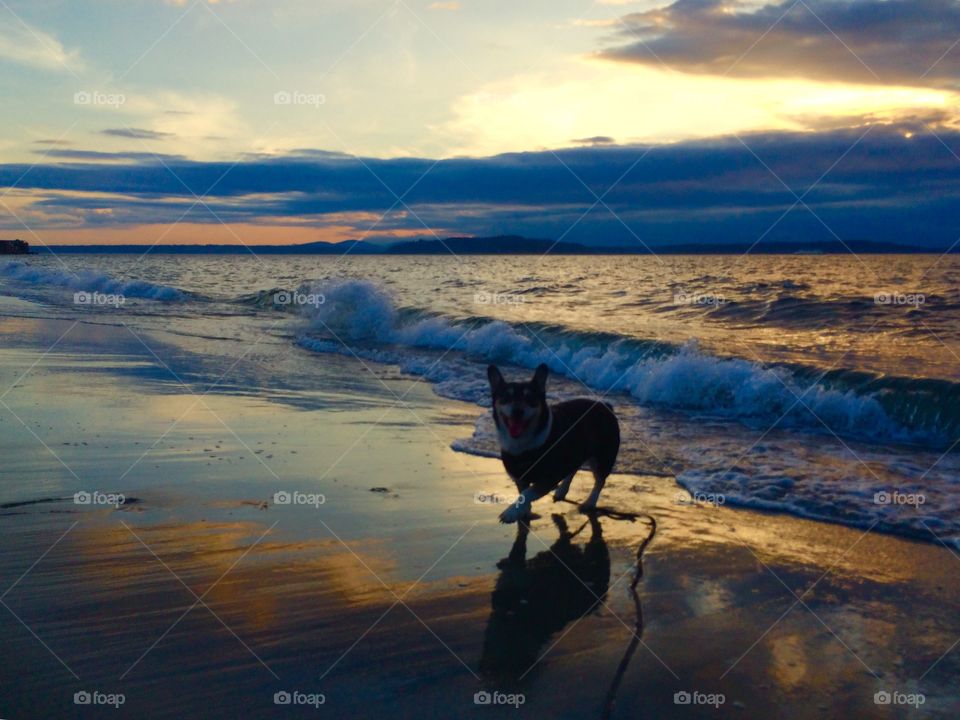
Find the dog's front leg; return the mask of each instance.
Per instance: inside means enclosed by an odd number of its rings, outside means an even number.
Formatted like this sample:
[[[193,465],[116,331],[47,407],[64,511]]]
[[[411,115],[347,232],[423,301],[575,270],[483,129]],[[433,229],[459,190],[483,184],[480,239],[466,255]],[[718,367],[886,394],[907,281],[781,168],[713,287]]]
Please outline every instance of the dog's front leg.
[[[516,501],[507,508],[499,517],[500,521],[508,524],[516,522],[520,519],[530,514],[532,503],[536,500],[542,497],[546,493],[538,491],[534,486],[529,486],[520,494]]]
[[[553,498],[556,503],[565,499],[573,479],[576,474],[576,470],[565,477],[554,493]]]

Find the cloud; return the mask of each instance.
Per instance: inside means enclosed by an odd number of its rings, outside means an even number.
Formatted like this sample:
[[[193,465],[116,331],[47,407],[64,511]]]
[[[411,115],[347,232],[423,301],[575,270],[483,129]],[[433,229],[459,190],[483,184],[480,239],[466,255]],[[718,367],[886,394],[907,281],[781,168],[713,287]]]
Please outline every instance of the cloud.
[[[955,88],[960,75],[960,4],[952,0],[789,0],[759,7],[735,0],[678,0],[667,7],[629,14],[621,18],[624,27],[613,36],[617,44],[601,53],[605,58],[649,65],[662,65],[688,73],[750,77],[810,78],[825,81],[919,85]]]
[[[99,131],[102,135],[136,139],[141,139],[154,140],[167,138],[173,135],[168,133],[138,128],[111,128]]]
[[[176,139],[176,151],[193,158],[204,159],[223,156],[230,148],[249,148],[256,140],[251,139],[253,134],[234,99],[208,93],[190,94],[178,92],[163,91],[148,94],[132,92],[127,95],[123,110],[127,114],[126,127],[106,134],[143,141],[150,140]],[[214,138],[227,138],[223,142]]]
[[[30,225],[42,230],[45,217],[81,229],[95,223],[129,227],[170,224],[189,211],[183,222],[337,228],[337,237],[361,237],[375,225],[374,234],[398,238],[412,235],[517,233],[597,244],[675,243],[753,241],[764,235],[769,242],[842,238],[949,245],[956,239],[955,217],[960,217],[960,163],[947,147],[960,154],[960,132],[936,126],[937,138],[921,120],[914,124],[883,125],[810,133],[763,133],[736,137],[653,146],[597,146],[499,155],[485,158],[397,159],[360,158],[316,151],[279,157],[249,157],[238,162],[201,162],[165,155],[162,163],[151,154],[56,150],[57,163],[0,165],[0,188],[18,182],[18,192],[29,194]],[[195,204],[194,194],[203,195],[209,208]],[[596,196],[604,196],[604,206],[595,206]],[[398,194],[406,205],[395,207]]]
[[[621,21],[617,18],[605,18],[601,19],[593,18],[577,18],[572,21],[573,25],[577,27],[616,27]]]
[[[76,52],[69,51],[53,36],[23,22],[8,10],[5,14],[4,21],[0,23],[0,60],[31,67],[48,70],[72,72],[82,70],[82,64]]]
[[[185,160],[182,155],[170,155],[145,152],[111,152],[84,150],[66,150],[52,149],[44,151],[38,150],[34,152],[48,158],[81,161],[94,161],[117,162],[131,161],[146,162],[159,162],[165,160]]]
[[[604,61],[575,59],[548,68],[487,84],[456,101],[451,119],[433,128],[435,137],[460,154],[487,155],[510,150],[518,151],[571,145],[570,139],[603,135],[617,138],[619,142],[668,142],[765,130],[808,130],[807,116],[817,123],[832,116],[838,125],[854,125],[843,118],[857,118],[870,113],[891,122],[900,114],[913,116],[919,112],[957,108],[957,94],[936,88],[899,87],[886,85],[825,83],[808,79],[744,79],[666,72],[659,66],[638,66]]]
[[[595,136],[591,137],[575,139],[570,142],[576,145],[610,145],[615,143],[614,138],[607,136]]]

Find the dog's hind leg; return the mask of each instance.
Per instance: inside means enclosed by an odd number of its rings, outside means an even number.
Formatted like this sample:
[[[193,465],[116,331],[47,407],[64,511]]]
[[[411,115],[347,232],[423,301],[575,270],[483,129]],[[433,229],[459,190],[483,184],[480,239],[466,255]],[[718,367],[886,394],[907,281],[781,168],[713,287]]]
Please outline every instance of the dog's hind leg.
[[[596,458],[593,458],[588,462],[594,477],[594,486],[588,498],[579,506],[581,510],[590,511],[594,510],[606,480],[609,470],[600,467]]]
[[[564,500],[568,492],[573,479],[577,472],[576,470],[565,477],[555,491],[552,499],[556,502]]]

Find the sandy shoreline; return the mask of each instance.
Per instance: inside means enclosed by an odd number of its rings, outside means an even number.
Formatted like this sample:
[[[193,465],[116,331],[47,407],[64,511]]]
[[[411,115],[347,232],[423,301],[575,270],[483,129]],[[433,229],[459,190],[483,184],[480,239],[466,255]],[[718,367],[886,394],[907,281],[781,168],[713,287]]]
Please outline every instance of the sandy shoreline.
[[[190,354],[172,337],[150,337],[149,348],[125,327],[3,317],[0,324],[0,407],[0,498],[5,550],[0,561],[0,631],[6,651],[0,664],[0,716],[14,718],[108,715],[112,717],[464,717],[480,711],[510,716],[599,717],[637,621],[629,589],[637,546],[649,532],[645,521],[602,517],[592,528],[571,504],[542,501],[526,542],[528,562],[496,567],[514,545],[516,529],[496,524],[497,508],[474,502],[477,491],[510,492],[500,463],[451,451],[449,443],[470,433],[476,407],[437,398],[426,385],[375,365],[376,379],[351,358],[324,356],[329,383],[320,388],[279,387],[270,380],[279,373],[226,341],[219,361],[180,373],[179,356]],[[600,505],[656,517],[659,532],[645,553],[638,591],[643,613],[643,635],[620,680],[613,717],[955,717],[960,707],[955,681],[960,664],[955,593],[960,584],[960,558],[943,547],[779,515],[675,503],[680,490],[670,478],[616,476]],[[136,500],[117,508],[74,504],[75,491],[117,492]],[[524,694],[523,707],[476,707],[473,694],[484,689]],[[121,709],[76,706],[74,692],[124,693]],[[321,707],[274,705],[274,692],[323,693]],[[921,708],[875,704],[875,692],[924,693]],[[324,494],[323,505],[275,505],[278,491]],[[674,704],[675,692],[724,695],[720,706]],[[578,536],[556,545],[563,524]],[[570,494],[578,499],[588,483],[581,479]]]

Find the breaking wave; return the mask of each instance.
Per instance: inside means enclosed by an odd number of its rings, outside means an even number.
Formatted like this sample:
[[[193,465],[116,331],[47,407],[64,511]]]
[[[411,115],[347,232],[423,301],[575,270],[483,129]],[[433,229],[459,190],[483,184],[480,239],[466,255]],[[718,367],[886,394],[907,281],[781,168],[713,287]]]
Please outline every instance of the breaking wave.
[[[598,393],[624,393],[638,403],[755,424],[777,422],[780,427],[836,434],[869,441],[942,445],[960,429],[960,387],[951,382],[870,376],[850,371],[819,372],[814,367],[767,366],[737,357],[719,357],[703,352],[694,342],[679,346],[608,334],[579,332],[541,324],[509,323],[488,318],[436,316],[414,308],[398,308],[388,293],[370,282],[354,280],[327,280],[307,287],[326,299],[323,304],[301,310],[308,326],[298,340],[303,347],[320,352],[337,352],[401,366],[405,370],[442,384],[443,394],[480,403],[486,399],[484,374],[465,370],[451,357],[435,357],[440,353],[455,353],[469,360],[532,368],[544,361],[554,373],[579,381]]]
[[[52,269],[19,261],[0,262],[0,277],[25,284],[60,287],[77,291],[97,292],[122,295],[131,298],[138,298],[161,301],[177,301],[185,299],[189,294],[174,287],[156,284],[141,280],[118,280],[108,275],[86,270],[74,272]]]

